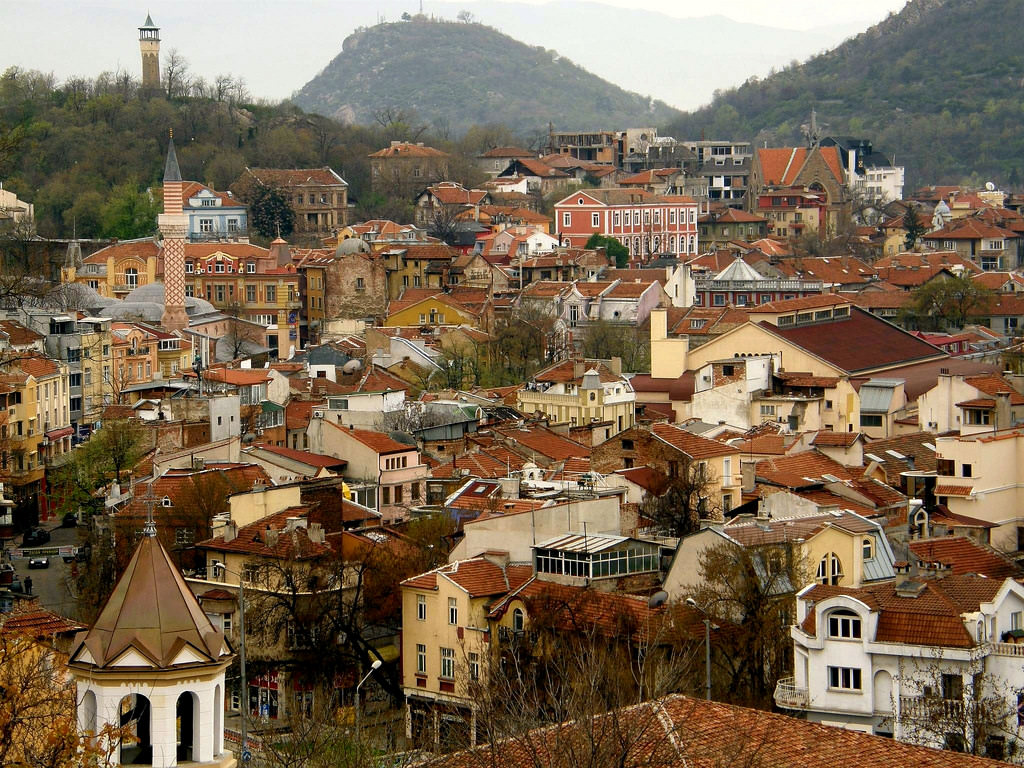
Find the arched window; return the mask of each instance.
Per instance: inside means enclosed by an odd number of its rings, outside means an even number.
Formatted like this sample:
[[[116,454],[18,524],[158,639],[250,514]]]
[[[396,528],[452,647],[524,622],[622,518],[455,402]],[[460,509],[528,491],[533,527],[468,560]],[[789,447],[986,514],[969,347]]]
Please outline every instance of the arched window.
[[[861,619],[852,611],[845,609],[838,609],[829,613],[827,623],[829,638],[838,639],[861,639]]]
[[[512,616],[513,630],[517,632],[522,632],[524,628],[525,616],[524,611],[519,608],[514,608]]]
[[[825,585],[838,585],[843,577],[841,562],[838,556],[834,553],[829,553],[821,559],[818,566],[816,579],[818,583]]]
[[[873,558],[874,554],[874,543],[873,539],[869,537],[865,537],[862,542],[862,554],[864,560],[869,560]]]

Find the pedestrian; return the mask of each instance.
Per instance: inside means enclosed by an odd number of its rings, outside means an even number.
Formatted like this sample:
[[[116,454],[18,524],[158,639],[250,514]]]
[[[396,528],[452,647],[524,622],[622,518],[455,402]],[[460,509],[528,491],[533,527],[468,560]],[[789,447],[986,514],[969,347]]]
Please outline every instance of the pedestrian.
[[[31,576],[27,576],[24,581],[25,592],[28,596],[32,594],[32,590],[33,582]]]

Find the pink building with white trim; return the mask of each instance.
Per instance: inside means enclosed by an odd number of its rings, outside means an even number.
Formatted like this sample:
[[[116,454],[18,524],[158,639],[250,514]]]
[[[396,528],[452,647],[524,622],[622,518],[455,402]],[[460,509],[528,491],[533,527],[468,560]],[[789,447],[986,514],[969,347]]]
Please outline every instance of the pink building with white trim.
[[[645,262],[658,255],[693,256],[698,255],[698,238],[697,219],[700,212],[698,203],[693,197],[656,195],[641,189],[610,188],[580,190],[569,195],[555,205],[555,232],[564,246],[582,247],[591,236],[596,233],[615,238],[629,249],[631,261]]]

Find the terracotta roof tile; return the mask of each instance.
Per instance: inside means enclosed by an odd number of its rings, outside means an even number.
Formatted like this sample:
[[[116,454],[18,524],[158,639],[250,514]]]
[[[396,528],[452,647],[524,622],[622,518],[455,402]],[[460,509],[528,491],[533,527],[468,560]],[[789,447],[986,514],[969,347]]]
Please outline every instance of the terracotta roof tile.
[[[1005,555],[965,537],[956,536],[939,538],[914,540],[909,543],[909,549],[917,560],[926,563],[940,563],[951,568],[954,575],[973,573],[985,576],[991,579],[1015,578],[1021,574],[1021,569]]]
[[[369,430],[349,428],[325,420],[325,423],[330,424],[346,435],[368,447],[379,454],[415,451],[416,447],[401,443],[382,433]]]
[[[738,455],[740,452],[738,448],[724,443],[699,436],[677,426],[661,423],[652,425],[651,431],[654,435],[683,453],[691,459],[698,460],[720,456]]]
[[[438,578],[445,578],[461,587],[472,597],[482,597],[503,594],[522,585],[532,576],[532,566],[511,564],[503,568],[490,560],[480,557],[446,564],[429,572],[403,581],[401,586],[419,589],[435,589]]]
[[[197,548],[225,552],[256,555],[262,557],[286,560],[308,560],[327,555],[330,551],[329,546],[311,540],[306,528],[299,526],[290,531],[285,530],[290,518],[307,516],[310,508],[304,505],[289,508],[239,528],[235,537],[229,541],[225,541],[224,534],[196,544]],[[276,532],[276,541],[267,535],[269,529]]]

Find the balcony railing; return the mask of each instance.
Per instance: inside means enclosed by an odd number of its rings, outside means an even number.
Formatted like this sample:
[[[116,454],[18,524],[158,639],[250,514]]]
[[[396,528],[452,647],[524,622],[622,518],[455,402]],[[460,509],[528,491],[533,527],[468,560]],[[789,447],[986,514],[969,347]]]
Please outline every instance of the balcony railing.
[[[946,699],[936,696],[901,696],[899,701],[900,707],[900,716],[905,719],[935,721],[951,719],[956,720],[962,719],[972,705],[961,699]]]
[[[808,708],[809,704],[808,688],[795,685],[795,677],[787,677],[779,680],[777,684],[774,696],[775,702],[780,708],[794,710],[800,710]]]

